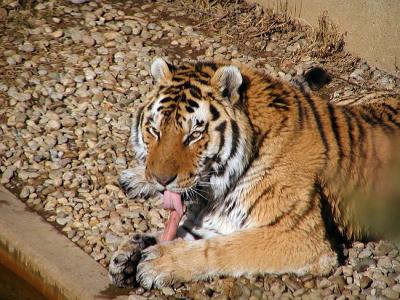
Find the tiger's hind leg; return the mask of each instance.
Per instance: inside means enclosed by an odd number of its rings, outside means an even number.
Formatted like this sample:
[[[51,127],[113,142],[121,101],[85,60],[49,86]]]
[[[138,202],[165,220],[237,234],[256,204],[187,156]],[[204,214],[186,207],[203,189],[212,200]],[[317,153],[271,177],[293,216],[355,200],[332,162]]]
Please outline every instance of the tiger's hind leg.
[[[272,227],[262,227],[236,232],[230,235],[219,236],[206,240],[189,241],[179,240],[153,246],[146,249],[142,252],[142,257],[137,270],[137,281],[146,288],[167,286],[175,282],[196,280],[221,275],[239,276],[244,274],[283,273],[294,273],[300,275],[307,274],[328,274],[337,263],[337,255],[332,250],[329,243],[323,235],[306,232],[297,229],[283,230]]]

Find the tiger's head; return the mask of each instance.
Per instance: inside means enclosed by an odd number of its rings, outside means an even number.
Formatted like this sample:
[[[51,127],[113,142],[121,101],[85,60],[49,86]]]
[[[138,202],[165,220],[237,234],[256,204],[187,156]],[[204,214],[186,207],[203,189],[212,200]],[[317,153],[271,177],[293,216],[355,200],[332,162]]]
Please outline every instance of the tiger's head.
[[[210,187],[215,197],[222,196],[244,170],[248,164],[253,142],[253,132],[243,104],[244,99],[241,90],[245,80],[237,66],[207,62],[183,65],[179,67],[172,66],[162,59],[158,57],[151,66],[151,73],[155,81],[155,86],[134,116],[131,139],[136,156],[140,162],[140,174],[135,174],[135,178],[126,174],[121,176],[122,186],[138,189],[132,186],[132,180],[141,184],[142,193],[157,191],[162,192],[166,189],[180,194],[192,190],[197,186]]]

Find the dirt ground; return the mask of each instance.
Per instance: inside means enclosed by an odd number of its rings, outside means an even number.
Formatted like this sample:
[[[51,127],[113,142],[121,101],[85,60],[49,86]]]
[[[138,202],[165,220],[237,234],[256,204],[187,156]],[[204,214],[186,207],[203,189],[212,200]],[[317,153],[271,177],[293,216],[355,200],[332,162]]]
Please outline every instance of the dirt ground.
[[[134,163],[128,142],[131,122],[131,113],[151,88],[152,81],[149,75],[149,66],[155,56],[163,56],[175,63],[192,59],[220,59],[235,60],[248,64],[284,80],[292,81],[313,66],[323,66],[332,77],[332,82],[316,92],[329,101],[363,101],[365,95],[376,94],[382,96],[400,93],[400,80],[343,51],[343,38],[326,16],[321,16],[319,27],[313,28],[284,14],[278,14],[238,1],[92,1],[82,4],[73,4],[67,1],[4,0],[0,8],[0,182],[50,222],[103,266],[107,266],[111,255],[119,243],[134,232],[148,232],[163,228],[166,215],[158,198],[128,200],[117,183],[118,174]],[[180,284],[157,291],[146,291],[141,288],[118,292],[130,294],[132,299],[147,297],[159,299],[268,299],[273,298],[334,299],[338,298],[373,299],[382,297],[398,299],[400,291],[400,262],[399,249],[390,241],[356,242],[346,248],[344,264],[330,276],[317,278],[311,276],[297,277],[291,275],[212,279],[207,282]]]

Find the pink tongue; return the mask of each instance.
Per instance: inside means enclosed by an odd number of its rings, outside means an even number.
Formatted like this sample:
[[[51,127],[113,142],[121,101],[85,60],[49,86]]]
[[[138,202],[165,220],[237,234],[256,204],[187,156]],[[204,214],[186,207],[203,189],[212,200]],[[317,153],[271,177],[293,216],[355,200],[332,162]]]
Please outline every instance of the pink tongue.
[[[165,226],[165,228],[160,241],[170,241],[174,239],[181,219],[183,215],[183,208],[181,198],[179,194],[166,190],[163,195],[163,203],[164,209],[170,210],[170,216]]]

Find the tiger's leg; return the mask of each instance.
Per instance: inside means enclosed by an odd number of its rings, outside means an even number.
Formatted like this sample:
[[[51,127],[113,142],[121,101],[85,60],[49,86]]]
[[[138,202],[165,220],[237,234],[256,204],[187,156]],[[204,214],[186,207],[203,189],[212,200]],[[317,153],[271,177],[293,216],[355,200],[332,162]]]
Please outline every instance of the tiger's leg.
[[[133,287],[136,283],[136,273],[138,264],[142,256],[142,250],[159,243],[162,232],[158,232],[153,235],[148,235],[136,234],[131,238],[119,246],[117,251],[112,254],[109,266],[109,276],[113,284],[120,287]],[[177,238],[183,239],[189,241],[193,241],[203,237],[201,236],[192,234],[185,226],[179,226],[177,233]]]
[[[292,272],[298,274],[325,274],[330,272],[337,263],[337,255],[332,250],[328,241],[319,234],[315,235],[295,229],[289,230],[283,230],[273,227],[262,227],[235,232],[231,235],[219,236],[206,240],[188,241],[178,240],[149,247],[142,252],[142,258],[138,266],[137,275],[137,281],[146,288],[167,286],[175,282],[195,280],[220,275],[239,276],[243,274],[280,273]]]

